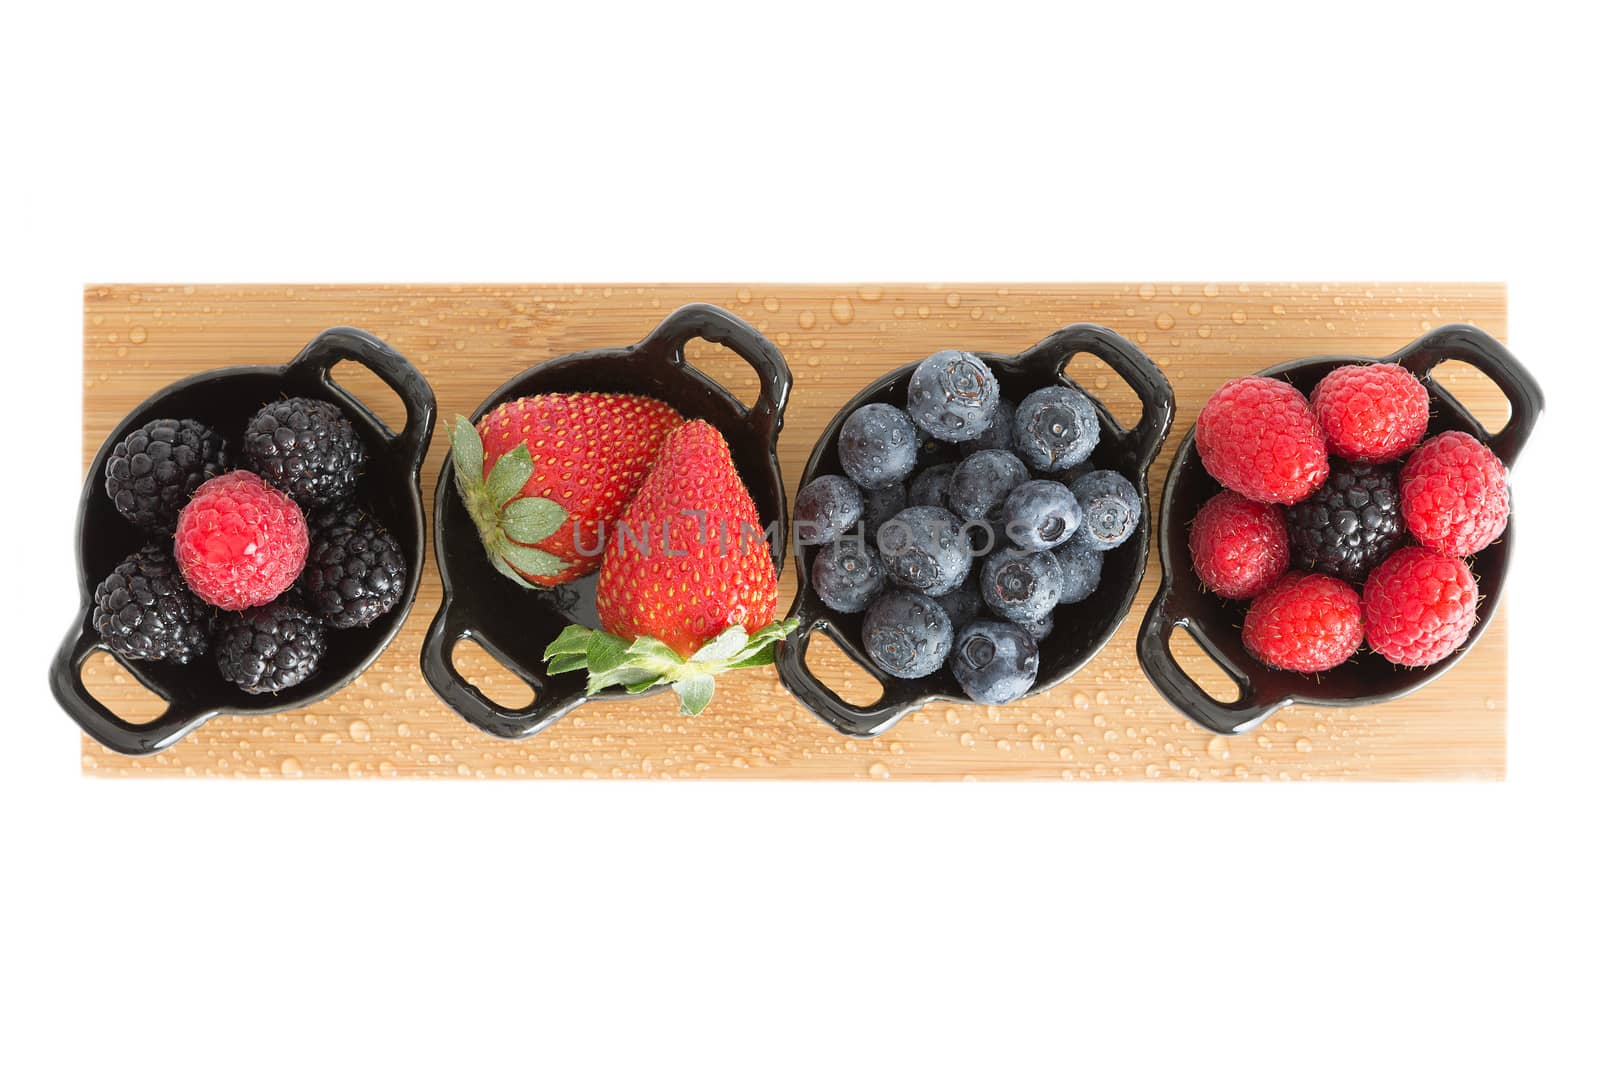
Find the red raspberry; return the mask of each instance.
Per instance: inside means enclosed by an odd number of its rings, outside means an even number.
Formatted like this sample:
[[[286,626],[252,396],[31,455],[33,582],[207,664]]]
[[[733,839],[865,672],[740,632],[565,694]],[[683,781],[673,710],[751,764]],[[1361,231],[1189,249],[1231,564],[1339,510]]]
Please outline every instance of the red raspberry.
[[[1252,377],[1233,380],[1214,392],[1201,411],[1196,422],[1195,444],[1206,470],[1222,485],[1258,502],[1292,504],[1308,496],[1324,482],[1330,470],[1325,445],[1309,403],[1293,386],[1275,379]]]
[[[1225,599],[1250,599],[1271,586],[1287,569],[1289,556],[1286,521],[1277,506],[1252,501],[1228,489],[1210,498],[1199,510],[1190,528],[1188,542],[1194,571],[1205,586]]]
[[[291,586],[299,576],[308,552],[308,531],[302,512],[293,500],[252,473],[240,471],[215,477],[202,485],[181,512],[175,535],[175,555],[182,573],[193,592],[213,605],[232,611],[269,603]]]
[[[1468,556],[1484,549],[1503,533],[1509,517],[1510,505],[1505,468],[1496,455],[1474,437],[1461,431],[1447,431],[1424,442],[1405,463],[1400,476],[1401,509],[1408,529],[1420,544],[1455,556]]]
[[[1407,370],[1393,363],[1349,364],[1330,372],[1312,389],[1311,404],[1332,454],[1347,459],[1380,464],[1396,460],[1416,445],[1426,432],[1429,412],[1429,396],[1421,381]]]
[[[1372,570],[1364,587],[1363,604],[1369,645],[1390,662],[1405,666],[1426,666],[1440,661],[1461,646],[1470,634],[1476,620],[1477,584],[1469,568],[1460,559],[1426,548],[1410,546],[1398,550]]]
[[[1332,669],[1348,660],[1362,643],[1363,629],[1360,597],[1349,584],[1326,575],[1291,571],[1249,605],[1243,627],[1243,643],[1251,655],[1271,668],[1311,673]]]

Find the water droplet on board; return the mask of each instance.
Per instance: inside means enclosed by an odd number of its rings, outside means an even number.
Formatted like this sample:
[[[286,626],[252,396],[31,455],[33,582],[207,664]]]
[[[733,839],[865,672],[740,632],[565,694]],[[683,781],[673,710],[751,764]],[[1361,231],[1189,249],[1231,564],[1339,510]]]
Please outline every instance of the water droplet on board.
[[[1218,735],[1211,738],[1207,745],[1207,754],[1215,759],[1224,760],[1229,758],[1231,752],[1227,736]]]
[[[830,313],[833,319],[840,324],[848,324],[854,320],[854,307],[849,299],[843,296],[834,298],[830,305]]]
[[[348,731],[351,739],[358,742],[365,742],[371,739],[371,727],[365,720],[356,719],[349,724]]]
[[[1156,293],[1156,288],[1153,284],[1145,283],[1139,287],[1138,292],[1140,299],[1145,300],[1154,300]]]
[[[750,302],[752,298],[751,291],[747,288],[742,288],[737,291],[736,298],[742,304],[746,304]]]
[[[1247,317],[1244,309],[1235,309],[1231,315],[1231,320],[1236,324],[1245,324]]]
[[[871,777],[879,779],[886,779],[890,777],[889,771],[886,765],[881,762],[873,762],[868,769],[868,773]]]
[[[1155,322],[1158,329],[1163,330],[1169,330],[1173,328],[1175,323],[1173,316],[1164,312],[1157,316]]]
[[[812,311],[807,309],[800,312],[798,316],[798,323],[802,329],[812,329],[816,323],[816,314]]]
[[[1191,316],[1198,316],[1202,313],[1203,307],[1199,302],[1188,304],[1187,313]]]
[[[280,766],[280,772],[286,777],[299,777],[303,775],[303,770],[299,761],[294,757],[287,757],[282,762]]]
[[[763,307],[769,312],[775,312],[779,310],[781,306],[780,300],[773,296],[767,296],[763,302]]]
[[[931,309],[926,305],[920,305],[917,309],[917,315],[922,318],[928,318],[931,313]]]
[[[147,338],[147,333],[145,327],[136,325],[130,329],[128,338],[131,343],[136,345],[144,343]]]
[[[1208,284],[1203,287],[1203,292],[1206,297],[1216,297],[1220,291],[1216,284]]]
[[[1295,743],[1296,750],[1302,753],[1310,753],[1313,749],[1312,743],[1306,738],[1298,738]]]
[[[961,303],[961,298],[959,293],[954,292],[947,294],[946,301],[947,306],[952,308],[959,307]]]

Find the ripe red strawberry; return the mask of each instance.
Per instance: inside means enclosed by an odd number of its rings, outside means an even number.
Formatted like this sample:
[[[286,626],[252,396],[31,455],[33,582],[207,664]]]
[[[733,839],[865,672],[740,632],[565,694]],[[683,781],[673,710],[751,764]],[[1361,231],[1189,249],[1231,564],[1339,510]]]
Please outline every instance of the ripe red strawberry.
[[[1254,502],[1228,489],[1209,499],[1200,509],[1189,531],[1188,542],[1194,571],[1206,587],[1224,598],[1247,599],[1256,596],[1273,584],[1286,571],[1289,560],[1288,532],[1282,509],[1274,505]]]
[[[1227,382],[1210,397],[1196,419],[1195,446],[1207,471],[1222,485],[1250,499],[1265,503],[1293,504],[1312,494],[1323,482],[1330,471],[1322,432],[1308,402],[1292,385],[1274,378],[1249,377]]]
[[[1326,438],[1329,451],[1342,458],[1378,464],[1396,460],[1421,441],[1428,424],[1429,396],[1421,381],[1403,367],[1387,363],[1345,365],[1329,373],[1312,390],[1310,403]]]
[[[1331,669],[1345,662],[1358,650],[1363,638],[1361,599],[1349,584],[1327,575],[1290,571],[1266,592],[1254,599],[1247,612],[1241,637],[1247,651],[1259,661],[1276,669],[1312,673]]]
[[[1464,643],[1475,625],[1478,594],[1476,579],[1462,560],[1427,548],[1412,546],[1397,550],[1372,571],[1363,589],[1363,607],[1367,625],[1367,639],[1372,648],[1391,662],[1405,666],[1427,666],[1447,657]]]
[[[194,593],[209,603],[232,612],[271,602],[293,584],[303,568],[309,546],[308,529],[301,510],[295,501],[251,472],[239,471],[220,475],[202,484],[180,513],[174,537],[174,554],[182,575]]]
[[[1401,510],[1410,531],[1420,544],[1452,555],[1465,556],[1481,551],[1503,534],[1509,518],[1510,504],[1505,468],[1499,458],[1475,437],[1460,431],[1448,431],[1425,441],[1409,458],[1400,473]]]
[[[776,572],[757,508],[736,470],[727,443],[713,426],[696,420],[672,432],[614,531],[609,533],[595,601],[605,634],[572,625],[545,652],[551,674],[588,667],[590,692],[619,683],[635,693],[664,682],[674,685],[685,713],[696,714],[711,700],[714,675],[728,669],[770,663],[776,642],[793,630],[794,621],[772,622],[777,606]]]
[[[510,401],[485,415],[476,428],[458,415],[451,440],[456,485],[495,569],[520,584],[557,585],[598,569],[603,539],[643,480],[662,442],[683,420],[673,408],[658,399],[633,395],[583,393],[538,395]]]

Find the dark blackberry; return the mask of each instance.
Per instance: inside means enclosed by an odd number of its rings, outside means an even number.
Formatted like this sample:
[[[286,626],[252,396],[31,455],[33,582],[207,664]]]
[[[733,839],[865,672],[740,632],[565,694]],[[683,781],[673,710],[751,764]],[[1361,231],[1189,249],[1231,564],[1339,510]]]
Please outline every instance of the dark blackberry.
[[[309,523],[310,547],[300,581],[309,608],[319,613],[328,626],[337,629],[367,626],[396,606],[403,594],[407,575],[406,559],[394,537],[378,522],[358,506],[325,509],[313,514]]]
[[[275,693],[305,681],[317,668],[326,648],[325,630],[321,620],[300,606],[283,599],[235,614],[229,614],[219,625],[215,641],[215,655],[221,675],[246,692],[254,694]]]
[[[191,419],[156,419],[132,431],[116,444],[106,467],[105,489],[119,513],[131,522],[148,531],[170,534],[175,528],[179,513],[197,488],[208,479],[223,472],[226,466],[224,438],[205,426]]]
[[[354,490],[365,456],[364,446],[354,427],[332,403],[305,398],[291,398],[266,404],[249,422],[244,437],[244,454],[251,469],[303,505],[322,506],[347,498]]]
[[[93,625],[108,648],[130,659],[165,661],[184,665],[207,652],[210,610],[185,584],[170,550],[148,545],[126,558],[96,587]]]
[[[1370,569],[1389,555],[1403,541],[1405,529],[1400,507],[1397,475],[1393,467],[1333,460],[1327,481],[1307,499],[1285,510],[1292,564],[1296,569],[1313,570],[1354,583],[1363,583]]]

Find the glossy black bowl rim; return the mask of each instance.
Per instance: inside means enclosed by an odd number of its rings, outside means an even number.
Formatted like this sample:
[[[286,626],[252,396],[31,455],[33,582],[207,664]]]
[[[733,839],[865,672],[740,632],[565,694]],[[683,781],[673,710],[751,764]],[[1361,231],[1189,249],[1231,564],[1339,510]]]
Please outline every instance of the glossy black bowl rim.
[[[322,331],[288,363],[226,366],[187,377],[159,389],[124,417],[104,440],[86,474],[75,524],[76,566],[80,597],[78,617],[60,645],[49,672],[52,695],[83,731],[108,749],[124,755],[143,756],[162,751],[218,715],[261,716],[315,704],[347,686],[380,656],[402,629],[418,591],[425,559],[425,526],[420,479],[421,466],[431,439],[436,410],[432,389],[417,369],[401,354],[371,333],[340,325]],[[382,621],[384,636],[356,667],[340,675],[307,680],[267,707],[236,707],[224,704],[191,706],[151,677],[140,661],[129,659],[106,647],[93,627],[94,590],[101,577],[89,574],[85,559],[84,523],[92,500],[103,491],[104,469],[111,452],[127,433],[149,421],[151,409],[194,386],[263,375],[283,377],[309,372],[325,387],[323,397],[339,404],[343,414],[359,424],[366,438],[400,450],[407,479],[405,492],[414,521],[408,551],[408,575],[401,600]],[[99,650],[108,653],[143,687],[168,701],[167,711],[146,723],[124,721],[89,693],[81,678],[82,663]],[[332,379],[331,370],[346,358],[361,363],[401,397],[408,419],[398,435],[355,396]]]
[[[1378,694],[1341,698],[1317,694],[1315,678],[1230,659],[1206,633],[1205,620],[1196,613],[1216,599],[1207,592],[1178,604],[1168,546],[1177,543],[1173,524],[1189,520],[1174,515],[1173,499],[1181,481],[1199,464],[1192,426],[1177,447],[1163,490],[1157,542],[1163,579],[1142,621],[1136,649],[1143,672],[1167,702],[1206,730],[1226,736],[1250,731],[1290,703],[1349,708],[1382,703],[1410,694],[1438,679],[1466,657],[1491,624],[1511,569],[1515,511],[1498,541],[1503,547],[1499,589],[1480,605],[1477,622],[1463,645],[1437,664],[1408,669],[1410,680]],[[1285,362],[1259,371],[1255,376],[1283,378],[1297,370],[1355,364],[1390,363],[1404,366],[1424,382],[1433,403],[1442,405],[1510,469],[1524,448],[1544,407],[1543,392],[1531,374],[1501,343],[1480,328],[1464,324],[1449,324],[1432,330],[1389,356],[1318,355]],[[1510,401],[1510,419],[1493,435],[1451,394],[1428,376],[1432,368],[1451,359],[1472,365],[1498,386]],[[1176,662],[1167,644],[1174,630],[1182,627],[1241,691],[1234,701],[1220,701],[1205,693]]]
[[[747,431],[761,441],[764,467],[759,473],[776,489],[777,521],[771,548],[776,572],[781,577],[787,545],[788,503],[776,448],[794,379],[780,349],[752,326],[720,306],[692,302],[667,314],[647,336],[632,345],[586,349],[550,358],[515,375],[490,392],[469,417],[475,425],[490,409],[515,398],[541,393],[540,382],[556,370],[637,359],[664,360],[674,373],[684,376],[730,410],[743,413]],[[574,709],[589,701],[642,700],[663,690],[661,686],[635,695],[616,688],[546,700],[553,683],[537,668],[522,663],[480,632],[476,607],[457,595],[444,550],[446,512],[458,502],[452,460],[446,455],[435,490],[432,530],[442,593],[440,606],[425,636],[420,657],[423,676],[440,700],[479,730],[505,740],[524,740],[555,724]],[[533,702],[523,709],[504,708],[461,675],[450,659],[457,642],[472,638],[505,669],[527,684],[534,694]],[[745,360],[757,374],[761,390],[754,406],[748,406],[687,359],[684,346],[695,338],[722,345]],[[616,392],[630,392],[625,381],[613,387]],[[606,388],[603,378],[595,388]]]
[[[1135,599],[1148,564],[1153,525],[1148,490],[1148,472],[1167,438],[1176,407],[1171,385],[1152,359],[1126,338],[1103,326],[1078,322],[1056,331],[1022,353],[1009,355],[978,351],[973,353],[991,364],[1033,371],[1045,367],[1052,379],[1066,382],[1065,371],[1076,353],[1096,355],[1127,383],[1141,403],[1141,417],[1133,427],[1123,428],[1094,394],[1084,389],[1101,420],[1103,440],[1108,432],[1133,451],[1136,487],[1144,504],[1137,534],[1116,551],[1130,550],[1137,554],[1138,566],[1103,634],[1067,667],[1037,679],[1027,694],[1013,704],[1032,698],[1065,681],[1089,663],[1119,631]],[[900,679],[887,675],[833,626],[810,584],[804,567],[796,564],[797,594],[789,613],[801,619],[795,633],[780,646],[776,661],[780,677],[800,704],[846,736],[869,737],[883,733],[909,714],[932,702],[985,706],[958,692],[935,691],[931,679]],[[817,632],[827,633],[840,650],[881,685],[884,694],[869,707],[857,707],[842,700],[812,673],[804,660],[810,638]],[[835,440],[844,420],[876,394],[907,379],[921,361],[914,361],[881,376],[846,403],[819,435],[799,484],[808,485],[826,461],[827,443]]]

